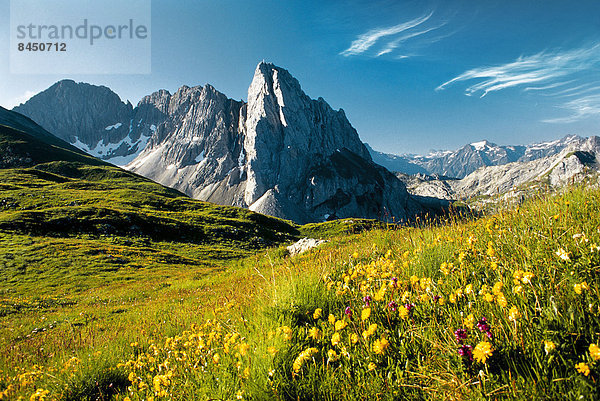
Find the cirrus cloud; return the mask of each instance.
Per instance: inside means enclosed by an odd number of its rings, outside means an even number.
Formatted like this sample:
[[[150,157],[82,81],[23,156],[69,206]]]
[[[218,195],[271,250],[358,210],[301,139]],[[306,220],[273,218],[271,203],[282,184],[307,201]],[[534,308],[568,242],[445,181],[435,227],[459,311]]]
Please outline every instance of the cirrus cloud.
[[[366,54],[372,57],[379,57],[393,52],[402,44],[411,39],[417,38],[428,34],[446,25],[446,22],[437,23],[432,26],[425,26],[431,19],[435,12],[432,11],[428,13],[408,21],[389,27],[381,27],[372,29],[358,36],[350,45],[347,49],[338,54],[346,57]],[[439,40],[445,36],[431,39],[432,42]],[[406,54],[395,58],[407,58]],[[378,48],[375,52],[370,52],[374,48]]]
[[[600,115],[600,85],[596,82],[589,82],[590,76],[597,74],[600,63],[600,44],[595,44],[591,46],[568,50],[547,51],[528,56],[522,56],[514,61],[505,64],[475,68],[467,71],[438,86],[435,91],[440,91],[461,82],[477,81],[468,86],[465,90],[466,96],[477,95],[482,98],[491,93],[506,89],[524,87],[523,92],[534,92],[558,99],[558,107],[569,112],[568,116],[542,120],[551,123],[563,123],[572,122],[595,115]],[[564,100],[565,96],[572,99]]]

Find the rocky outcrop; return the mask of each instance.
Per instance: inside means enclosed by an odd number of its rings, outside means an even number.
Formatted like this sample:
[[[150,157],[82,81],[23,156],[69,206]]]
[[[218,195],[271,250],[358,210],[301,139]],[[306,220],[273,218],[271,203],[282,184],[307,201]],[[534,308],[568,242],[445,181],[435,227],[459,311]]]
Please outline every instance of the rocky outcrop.
[[[229,99],[209,85],[193,88],[183,87],[169,99],[166,119],[158,128],[146,147],[126,168],[197,198],[216,203],[246,207],[254,211],[304,223],[342,217],[384,218],[405,220],[422,211],[421,206],[409,197],[403,184],[384,168],[375,164],[342,110],[335,111],[321,98],[313,101],[303,92],[298,81],[286,70],[264,62],[258,65],[248,92],[248,102],[244,103]]]
[[[286,247],[286,248],[291,256],[299,255],[308,251],[323,244],[328,242],[327,240],[323,240],[311,238],[303,238],[291,245]]]

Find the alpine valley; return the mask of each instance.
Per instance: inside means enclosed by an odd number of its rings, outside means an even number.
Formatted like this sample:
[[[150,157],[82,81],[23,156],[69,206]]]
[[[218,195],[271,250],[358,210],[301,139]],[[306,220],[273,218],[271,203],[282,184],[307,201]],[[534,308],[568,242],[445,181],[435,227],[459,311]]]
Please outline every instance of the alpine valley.
[[[257,67],[245,102],[232,100],[211,86],[182,87],[173,94],[163,89],[145,97],[134,107],[107,88],[67,80],[59,82],[12,110],[0,109],[0,400],[128,401],[191,400],[461,400],[600,399],[600,302],[600,189],[598,185],[600,138],[570,136],[551,142],[519,146],[500,146],[484,141],[425,156],[384,154],[364,145],[342,110],[334,111],[322,98],[311,100],[286,69],[262,62]]]
[[[299,83],[287,70],[262,61],[257,67],[248,91],[247,102],[230,99],[210,85],[192,87],[184,86],[172,94],[162,89],[145,97],[134,108],[129,102],[125,103],[109,88],[66,80],[60,81],[13,110],[33,120],[68,143],[104,161],[115,164],[198,199],[222,205],[232,205],[301,223],[315,222],[338,218],[355,217],[406,221],[421,213],[441,213],[454,200],[479,199],[470,206],[481,206],[481,197],[502,196],[520,200],[532,183],[560,186],[598,170],[598,137],[584,138],[572,135],[554,141],[529,145],[501,146],[485,141],[468,144],[456,151],[436,151],[424,156],[385,154],[363,144],[342,110],[335,111],[321,98],[312,100],[303,92]]]
[[[249,89],[247,102],[231,100],[210,85],[194,87],[183,86],[174,94],[161,90],[143,98],[135,108],[122,102],[109,88],[61,81],[14,109],[75,146],[108,162],[124,165],[126,169],[183,192],[192,197],[218,204],[244,207],[254,211],[303,223],[348,217],[376,218],[400,221],[407,220],[429,209],[409,196],[403,183],[387,170],[372,161],[370,154],[342,110],[334,111],[321,97],[317,100],[310,99],[289,72],[272,64],[261,62],[257,67]]]

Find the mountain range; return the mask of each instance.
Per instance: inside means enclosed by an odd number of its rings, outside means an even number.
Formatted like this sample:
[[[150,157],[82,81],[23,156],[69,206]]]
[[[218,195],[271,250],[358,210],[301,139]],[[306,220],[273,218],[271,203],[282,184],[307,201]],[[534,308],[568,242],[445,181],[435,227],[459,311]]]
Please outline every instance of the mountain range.
[[[400,155],[388,154],[374,150],[367,145],[372,157],[373,161],[385,167],[391,171],[409,174],[423,174],[462,179],[482,167],[491,166],[499,166],[516,162],[527,162],[555,155],[570,146],[580,146],[586,139],[575,135],[568,135],[559,140],[523,145],[497,145],[486,140],[465,145],[459,149],[452,151],[434,151],[425,156],[419,155]]]
[[[451,201],[458,200],[468,201],[470,206],[480,209],[486,208],[489,204],[493,205],[499,201],[503,203],[522,200],[534,191],[560,188],[567,184],[575,183],[590,179],[598,184],[598,174],[600,170],[600,137],[594,136],[587,138],[571,136],[558,141],[526,147],[540,152],[546,151],[549,155],[526,161],[519,161],[503,164],[480,167],[462,179],[456,179],[435,175],[417,174],[411,175],[400,173],[395,173],[407,186],[409,192],[415,196],[432,197]]]
[[[166,90],[159,90],[145,97],[134,107],[108,88],[66,80],[60,81],[14,109],[44,127],[44,135],[55,135],[70,145],[102,160],[115,164],[195,198],[218,204],[243,207],[260,213],[304,223],[349,217],[359,217],[403,221],[425,212],[440,212],[456,199],[505,194],[530,182],[560,185],[585,172],[598,170],[598,137],[586,138],[570,135],[558,140],[527,145],[497,145],[486,140],[469,144],[453,151],[437,151],[424,155],[396,155],[380,152],[363,143],[342,110],[333,110],[323,98],[311,99],[303,91],[298,81],[287,70],[262,61],[257,67],[248,90],[247,101],[232,100],[210,85],[180,88],[173,94]]]
[[[303,223],[346,217],[363,217],[403,221],[423,212],[428,208],[411,197],[402,182],[386,169],[373,162],[369,152],[348,120],[343,110],[334,110],[321,98],[312,100],[303,92],[299,83],[288,71],[262,61],[257,67],[248,91],[248,102],[231,100],[210,85],[191,87],[183,86],[173,94],[160,90],[142,99],[135,108],[123,102],[108,88],[62,80],[13,110],[29,117],[57,136],[92,155],[125,168],[198,199],[205,200],[218,204],[245,207],[254,211]]]

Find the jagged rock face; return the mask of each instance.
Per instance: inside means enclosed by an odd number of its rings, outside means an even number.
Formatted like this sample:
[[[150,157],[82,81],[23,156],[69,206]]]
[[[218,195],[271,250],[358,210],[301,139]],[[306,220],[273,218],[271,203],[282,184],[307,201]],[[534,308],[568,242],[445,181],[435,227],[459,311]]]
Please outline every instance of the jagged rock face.
[[[479,168],[489,166],[499,166],[515,162],[524,162],[531,161],[557,154],[570,145],[581,145],[585,139],[577,136],[571,135],[555,141],[522,146],[501,146],[485,141],[469,144],[455,151],[447,151],[433,152],[426,156],[404,155],[392,155],[370,150],[374,161],[393,171],[409,174],[424,173],[424,174],[445,176],[455,178],[464,178]]]
[[[370,155],[360,140],[357,133],[347,120],[343,111],[335,111],[321,98],[315,101],[304,94],[297,80],[290,75],[288,71],[275,67],[271,64],[261,63],[257,68],[248,92],[248,114],[246,122],[246,134],[244,146],[248,150],[246,155],[249,168],[248,182],[246,187],[245,202],[250,205],[263,193],[277,184],[284,193],[290,190],[286,185],[293,185],[306,176],[311,165],[318,159],[329,156],[337,150],[344,148],[370,161]]]
[[[40,125],[60,138],[96,157],[121,165],[131,161],[144,147],[154,128],[162,122],[160,109],[161,101],[165,94],[163,90],[142,100],[135,110],[129,102],[125,103],[116,94],[107,87],[75,82],[71,80],[64,80],[58,82],[46,90],[34,96],[25,103],[12,109],[36,121]]]
[[[221,204],[245,206],[239,198],[238,191],[232,190],[245,176],[239,165],[239,159],[243,158],[242,147],[242,127],[240,127],[240,117],[246,107],[241,103],[230,99],[210,86],[189,88],[185,86],[181,88],[167,100],[159,110],[164,110],[167,116],[164,122],[160,124],[147,146],[127,168],[161,183],[181,190],[193,197]],[[226,179],[225,185],[219,185]]]
[[[560,187],[566,184],[580,181],[591,173],[600,172],[600,137],[593,136],[588,138],[568,137],[562,140],[549,143],[553,147],[561,146],[562,150],[558,153],[528,161],[513,162],[502,165],[481,167],[464,178],[459,180],[454,179],[410,176],[398,174],[406,184],[409,191],[412,195],[429,196],[448,199],[471,199],[475,197],[483,197],[485,203],[485,197],[491,197],[502,196],[506,199],[517,197],[525,193],[524,188],[542,185],[553,187]],[[542,147],[538,145],[527,146],[537,152]]]
[[[171,97],[168,103],[168,117],[159,127],[146,148],[127,168],[164,184],[178,189],[196,198],[216,203],[246,207],[254,211],[300,222],[322,221],[329,218],[355,217],[407,219],[422,210],[419,205],[410,199],[403,184],[385,169],[373,163],[368,152],[342,110],[336,112],[322,99],[312,100],[302,90],[298,81],[285,70],[268,63],[259,63],[249,89],[247,103],[233,101],[210,86],[191,88],[183,87]]]

